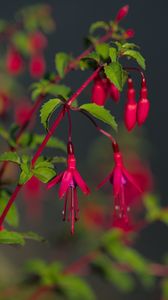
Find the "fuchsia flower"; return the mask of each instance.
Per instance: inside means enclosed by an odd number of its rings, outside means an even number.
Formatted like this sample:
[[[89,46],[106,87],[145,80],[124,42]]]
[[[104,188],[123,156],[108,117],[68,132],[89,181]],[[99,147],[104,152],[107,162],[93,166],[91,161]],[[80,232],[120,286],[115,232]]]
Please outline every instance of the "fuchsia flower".
[[[137,118],[137,104],[135,100],[136,100],[136,95],[135,90],[133,86],[133,82],[131,78],[129,78],[128,81],[127,99],[127,101],[125,105],[124,115],[124,119],[125,125],[128,131],[130,131],[135,127]]]
[[[137,121],[139,126],[141,126],[146,120],[148,116],[150,107],[150,103],[147,97],[148,97],[148,92],[146,84],[146,81],[144,77],[142,80],[140,94],[140,98],[138,102],[137,111]]]
[[[29,44],[30,50],[32,54],[38,53],[40,51],[45,49],[47,45],[47,40],[45,36],[42,32],[38,31],[37,32],[31,33],[29,37]]]
[[[58,183],[61,183],[60,186],[58,194],[60,199],[65,198],[63,213],[63,218],[64,222],[66,220],[66,216],[67,206],[68,205],[69,214],[68,215],[68,221],[71,221],[71,234],[74,234],[74,224],[79,218],[79,210],[78,203],[77,190],[77,186],[81,189],[84,194],[87,195],[91,192],[90,191],[88,187],[76,168],[76,159],[75,159],[73,146],[71,142],[69,142],[68,145],[67,169],[63,172],[62,172],[52,180],[49,182],[47,188],[49,189]]]
[[[14,49],[10,49],[7,54],[6,63],[6,67],[8,71],[11,75],[19,75],[23,70],[24,64],[23,59],[19,52],[18,51]]]
[[[43,55],[39,54],[34,56],[33,56],[30,61],[29,64],[29,69],[30,75],[34,78],[41,78],[44,74],[46,70],[46,63],[44,58]]]
[[[105,82],[99,77],[95,79],[92,89],[91,97],[91,101],[96,104],[100,106],[104,106],[107,99],[107,86],[106,82]]]
[[[101,187],[109,180],[112,185],[113,185],[114,203],[115,216],[116,216],[121,220],[122,218],[122,222],[127,223],[128,221],[128,212],[130,209],[129,205],[129,201],[130,200],[125,197],[125,190],[127,185],[129,184],[131,185],[133,189],[137,189],[140,193],[141,191],[139,187],[134,179],[127,170],[124,166],[121,153],[117,150],[114,153],[114,162],[115,164],[113,169],[111,173],[100,183],[98,187],[100,188]]]
[[[115,20],[117,23],[121,21],[121,20],[127,16],[129,9],[129,5],[126,5],[124,6],[119,10],[115,19]]]

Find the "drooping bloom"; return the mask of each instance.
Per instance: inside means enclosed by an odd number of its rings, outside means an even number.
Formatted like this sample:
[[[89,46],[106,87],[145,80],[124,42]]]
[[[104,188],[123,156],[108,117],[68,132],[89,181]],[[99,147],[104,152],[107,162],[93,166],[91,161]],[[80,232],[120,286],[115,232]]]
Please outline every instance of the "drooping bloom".
[[[44,58],[43,55],[39,54],[34,56],[33,56],[30,61],[29,65],[29,69],[30,75],[34,78],[39,78],[43,77],[44,74],[46,70],[46,63]]]
[[[120,93],[118,89],[114,84],[110,82],[109,87],[109,93],[111,97],[114,101],[114,102],[118,103],[120,99]]]
[[[108,90],[107,89],[107,85],[105,81],[99,77],[95,79],[92,89],[91,97],[91,101],[96,104],[100,106],[104,106],[107,99],[107,94]]]
[[[148,116],[150,107],[150,103],[147,97],[148,97],[148,93],[147,89],[146,82],[145,78],[143,78],[141,88],[140,94],[140,98],[138,102],[137,111],[137,122],[140,127],[146,120]]]
[[[130,209],[129,203],[129,199],[126,198],[125,194],[125,190],[128,184],[134,189],[137,189],[140,193],[141,191],[139,187],[134,179],[127,170],[124,165],[122,160],[122,156],[120,152],[116,151],[115,153],[114,151],[114,167],[111,173],[100,183],[98,187],[102,187],[109,180],[113,187],[114,202],[114,206],[115,216],[116,217],[121,220],[122,218],[122,222],[127,223],[128,221],[128,212]]]
[[[19,52],[18,51],[14,49],[10,49],[7,54],[6,61],[6,67],[8,71],[11,75],[19,75],[23,70],[24,64],[23,59]]]
[[[46,48],[47,44],[47,40],[45,36],[42,32],[38,31],[31,33],[29,37],[29,43],[30,51],[33,55],[39,53],[39,51],[44,50]]]
[[[74,234],[74,226],[75,222],[79,219],[79,208],[78,204],[77,187],[79,187],[85,195],[89,195],[90,191],[87,185],[83,179],[82,178],[76,167],[76,160],[75,158],[73,146],[71,142],[70,143],[69,141],[68,146],[67,169],[63,172],[62,172],[52,180],[49,182],[47,188],[49,189],[55,185],[55,184],[60,183],[60,186],[58,194],[61,200],[64,196],[65,198],[64,202],[63,217],[64,222],[66,219],[71,222],[71,234]],[[67,209],[68,211],[68,219],[67,216]]]
[[[127,101],[125,105],[124,116],[124,122],[126,127],[128,131],[130,131],[135,127],[137,118],[137,104],[135,100],[136,99],[135,90],[133,86],[133,82],[131,78],[129,78],[128,81],[127,99]]]

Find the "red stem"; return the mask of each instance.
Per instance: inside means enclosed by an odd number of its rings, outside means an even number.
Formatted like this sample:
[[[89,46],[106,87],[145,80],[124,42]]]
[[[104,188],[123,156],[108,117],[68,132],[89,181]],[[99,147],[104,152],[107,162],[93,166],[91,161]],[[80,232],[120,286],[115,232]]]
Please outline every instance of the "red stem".
[[[0,217],[0,226],[2,225],[7,214],[9,210],[16,198],[18,194],[22,187],[23,186],[18,184],[15,189],[8,202],[1,216]]]

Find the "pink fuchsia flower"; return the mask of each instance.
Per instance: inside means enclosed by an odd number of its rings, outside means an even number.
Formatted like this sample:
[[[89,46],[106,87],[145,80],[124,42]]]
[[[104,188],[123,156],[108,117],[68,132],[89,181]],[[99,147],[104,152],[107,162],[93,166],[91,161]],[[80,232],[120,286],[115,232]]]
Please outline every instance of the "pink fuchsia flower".
[[[125,167],[122,160],[122,156],[120,152],[117,150],[114,154],[114,167],[111,173],[100,183],[98,187],[102,187],[108,180],[113,185],[114,203],[114,208],[116,216],[120,219],[125,222],[128,222],[128,212],[130,209],[129,203],[129,199],[126,198],[125,194],[125,190],[128,184],[129,185],[134,189],[137,189],[140,193],[141,191],[138,185],[135,180],[130,174]]]
[[[34,56],[33,56],[30,61],[29,64],[29,70],[30,74],[32,77],[33,78],[39,78],[43,77],[46,70],[46,63],[44,58],[43,55],[39,54],[38,54]]]
[[[44,50],[46,48],[47,44],[47,40],[45,36],[42,32],[38,31],[37,32],[31,33],[29,37],[29,45],[31,54],[35,55],[33,54],[39,53],[39,51]]]
[[[107,84],[106,80],[101,79],[103,78],[97,77],[94,82],[92,89],[91,96],[91,101],[96,104],[100,106],[104,106],[107,99],[108,90],[107,89]]]
[[[19,75],[23,70],[24,66],[24,62],[22,57],[18,51],[14,49],[10,49],[7,54],[6,63],[6,67],[8,71],[11,75]]]
[[[126,127],[128,131],[130,131],[135,127],[137,118],[137,108],[136,97],[136,93],[134,88],[132,79],[130,78],[129,77],[128,82],[127,97],[127,101],[125,105],[124,112],[124,122]]]
[[[127,16],[129,9],[129,5],[126,5],[122,7],[121,8],[118,12],[116,16],[115,20],[117,23],[121,21],[121,20]]]
[[[69,210],[68,217],[68,221],[71,221],[71,234],[74,234],[74,226],[75,222],[79,219],[79,208],[78,204],[77,187],[79,187],[85,195],[89,195],[90,191],[87,185],[83,179],[82,178],[76,167],[76,160],[74,154],[74,150],[73,146],[71,142],[69,142],[68,145],[67,169],[63,172],[61,173],[52,180],[49,182],[47,187],[48,189],[52,188],[55,184],[60,183],[60,186],[58,194],[61,200],[64,196],[65,198],[64,202],[63,217],[64,222],[66,219],[67,209],[67,205]]]

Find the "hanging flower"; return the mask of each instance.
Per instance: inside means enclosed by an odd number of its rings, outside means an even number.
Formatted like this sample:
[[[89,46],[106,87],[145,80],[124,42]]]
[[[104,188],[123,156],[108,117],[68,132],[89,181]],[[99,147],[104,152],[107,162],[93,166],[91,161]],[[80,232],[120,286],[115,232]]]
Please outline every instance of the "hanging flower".
[[[74,234],[74,226],[75,222],[79,219],[79,210],[78,203],[77,190],[77,186],[81,189],[84,194],[87,195],[91,192],[90,191],[88,187],[76,168],[76,159],[75,159],[73,146],[71,142],[69,142],[68,145],[67,169],[54,178],[53,180],[49,182],[47,188],[49,189],[55,185],[55,184],[60,183],[60,186],[58,194],[61,200],[64,196],[65,198],[64,202],[63,217],[64,222],[67,218],[67,205],[68,207],[68,221],[71,221],[71,234]]]
[[[131,185],[132,189],[137,189],[140,193],[141,191],[139,187],[134,179],[127,170],[124,166],[121,153],[118,151],[114,153],[114,162],[115,164],[113,169],[111,173],[100,183],[98,187],[100,188],[101,187],[109,180],[112,185],[113,185],[114,203],[115,216],[117,217],[126,223],[128,222],[128,212],[130,209],[129,203],[129,199],[126,198],[125,193],[125,192],[127,185]]]

